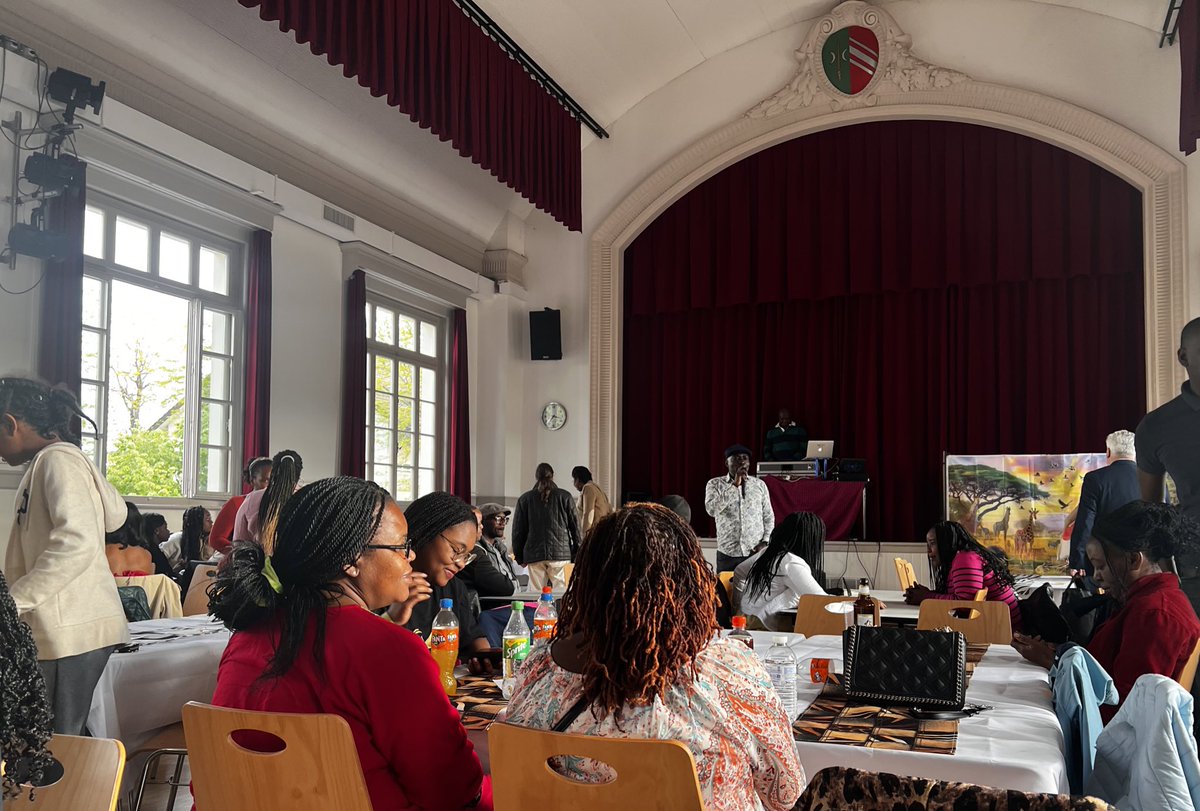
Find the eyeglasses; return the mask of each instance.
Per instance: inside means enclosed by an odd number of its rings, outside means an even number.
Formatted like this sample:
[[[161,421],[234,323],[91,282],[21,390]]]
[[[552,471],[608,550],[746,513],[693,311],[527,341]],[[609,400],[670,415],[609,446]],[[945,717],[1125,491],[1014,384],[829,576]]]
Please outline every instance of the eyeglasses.
[[[412,540],[408,540],[402,545],[367,544],[365,548],[372,549],[398,551],[402,552],[406,557],[410,555],[412,551]]]
[[[469,552],[466,548],[459,545],[452,541],[443,534],[440,533],[438,537],[446,541],[450,547],[453,553],[451,560],[458,563],[464,567],[468,565],[476,559],[476,554]]]

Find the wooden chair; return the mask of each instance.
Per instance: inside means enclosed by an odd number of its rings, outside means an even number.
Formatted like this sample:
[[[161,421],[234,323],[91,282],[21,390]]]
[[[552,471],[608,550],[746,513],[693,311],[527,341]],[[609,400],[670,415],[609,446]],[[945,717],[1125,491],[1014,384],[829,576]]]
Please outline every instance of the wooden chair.
[[[981,588],[975,593],[974,597],[974,601],[981,602],[986,601],[988,590],[985,588]]]
[[[828,611],[825,607],[833,603],[853,603],[856,597],[809,595],[802,595],[797,608],[797,614],[794,632],[805,636],[828,635],[841,635],[846,627],[845,614]],[[880,623],[879,601],[875,600],[874,624],[877,628]]]
[[[177,723],[162,729],[129,756],[129,762],[133,764],[140,755],[146,755],[146,759],[142,767],[137,786],[127,789],[128,807],[131,811],[141,811],[147,785],[163,785],[168,787],[167,809],[173,809],[179,789],[188,785],[183,779],[183,770],[187,755],[185,735],[182,723]],[[164,780],[159,780],[157,774],[159,765],[164,757],[175,757],[172,776]]]
[[[22,799],[6,802],[3,808],[24,811],[113,811],[117,808],[121,778],[125,763],[125,751],[121,742],[116,740],[62,735],[54,735],[47,746],[56,759],[61,762],[64,770],[63,778],[56,784],[35,790],[33,802]]]
[[[1176,679],[1183,688],[1190,693],[1194,682],[1197,671],[1198,663],[1200,663],[1200,640],[1196,646],[1177,679]]]
[[[921,602],[917,626],[917,630],[939,630],[946,627],[963,633],[968,643],[1011,644],[1012,640],[1011,613],[1007,604],[999,601],[956,601],[928,599]],[[968,619],[953,615],[957,609],[968,609],[971,615]]]
[[[323,811],[334,808],[344,811],[371,811],[371,804],[349,724],[341,717],[327,714],[269,713],[237,710],[190,702],[183,706],[182,712],[196,808],[226,811]],[[258,752],[243,747],[233,741],[232,734],[242,730],[266,733],[280,738],[286,746],[278,752]]]
[[[591,811],[703,811],[704,805],[693,758],[689,749],[679,741],[612,738],[551,732],[496,722],[487,729],[495,811],[522,811],[533,808],[576,808]],[[597,784],[576,782],[555,772],[546,761],[555,755],[575,755],[594,759],[610,765],[617,773],[612,782]]]
[[[209,591],[217,572],[217,564],[196,564],[188,590],[183,602],[182,612],[184,616],[204,615],[208,613]]]
[[[895,557],[894,562],[899,582],[901,591],[905,591],[916,583],[915,571],[911,562],[905,558]]]
[[[719,573],[718,577],[721,584],[724,588],[730,601],[730,606],[734,605],[732,581],[734,575],[734,571],[727,571]]]

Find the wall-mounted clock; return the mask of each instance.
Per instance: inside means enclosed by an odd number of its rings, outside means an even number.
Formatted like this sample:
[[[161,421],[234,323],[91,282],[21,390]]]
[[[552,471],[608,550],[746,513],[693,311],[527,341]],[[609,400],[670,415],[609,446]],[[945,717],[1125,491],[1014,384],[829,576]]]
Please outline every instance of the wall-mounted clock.
[[[556,431],[562,428],[565,424],[567,420],[567,411],[563,405],[555,401],[551,401],[544,406],[541,413],[541,420],[544,427],[551,431]]]

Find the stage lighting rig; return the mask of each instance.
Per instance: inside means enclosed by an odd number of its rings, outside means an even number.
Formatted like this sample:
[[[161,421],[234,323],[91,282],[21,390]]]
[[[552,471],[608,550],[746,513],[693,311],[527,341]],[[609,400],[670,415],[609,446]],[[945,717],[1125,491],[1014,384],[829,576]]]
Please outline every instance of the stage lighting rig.
[[[90,109],[98,116],[106,89],[106,81],[93,84],[91,78],[63,68],[57,68],[49,76],[47,84],[47,92],[50,98],[67,105],[63,117],[66,122],[73,123],[76,109]]]

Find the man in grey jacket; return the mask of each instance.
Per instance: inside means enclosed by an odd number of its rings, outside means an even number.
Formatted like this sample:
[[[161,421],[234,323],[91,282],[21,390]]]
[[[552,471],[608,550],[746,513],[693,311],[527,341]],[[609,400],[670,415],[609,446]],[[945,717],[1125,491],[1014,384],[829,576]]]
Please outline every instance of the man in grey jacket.
[[[553,468],[546,462],[537,466],[535,487],[522,495],[518,501],[514,515],[512,543],[517,562],[528,568],[530,589],[536,592],[548,583],[556,590],[566,589],[565,565],[572,560],[581,540],[581,535],[573,498],[569,493],[555,485]]]

